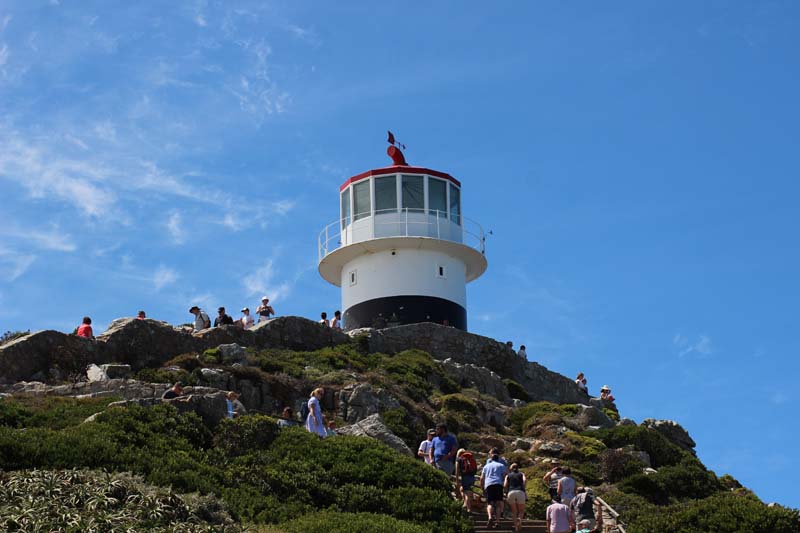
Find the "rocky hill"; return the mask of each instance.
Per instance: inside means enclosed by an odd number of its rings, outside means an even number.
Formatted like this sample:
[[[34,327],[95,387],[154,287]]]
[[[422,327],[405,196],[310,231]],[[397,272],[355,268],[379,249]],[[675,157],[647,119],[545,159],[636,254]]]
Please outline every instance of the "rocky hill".
[[[471,531],[474,523],[452,498],[450,480],[413,456],[428,427],[443,420],[464,446],[483,458],[490,447],[499,446],[508,460],[518,462],[528,476],[528,515],[540,519],[549,500],[541,478],[555,458],[571,466],[579,485],[591,485],[607,504],[609,519],[619,512],[619,525],[628,531],[800,532],[800,516],[796,510],[766,506],[730,476],[716,476],[695,457],[692,437],[674,421],[645,420],[640,424],[620,416],[615,406],[587,396],[568,378],[520,358],[502,342],[430,323],[342,334],[303,318],[282,316],[245,331],[228,325],[195,333],[154,320],[119,319],[94,341],[53,331],[34,332],[0,345],[0,464],[4,494],[0,504],[0,528],[74,530],[126,528],[197,531],[250,529],[261,531]],[[278,429],[275,416],[287,405],[298,411],[312,389],[322,386],[326,392],[322,402],[327,419],[337,421],[342,436],[321,441],[300,428]],[[236,390],[250,415],[226,420],[225,391]],[[176,380],[187,384],[186,396],[162,402],[160,395]]]

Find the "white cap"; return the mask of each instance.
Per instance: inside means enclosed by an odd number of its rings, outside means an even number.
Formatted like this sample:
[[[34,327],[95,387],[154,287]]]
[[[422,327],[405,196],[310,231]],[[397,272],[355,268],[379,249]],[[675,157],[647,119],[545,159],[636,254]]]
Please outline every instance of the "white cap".
[[[260,299],[263,300],[261,301],[268,300],[270,299],[266,296],[264,296]]]

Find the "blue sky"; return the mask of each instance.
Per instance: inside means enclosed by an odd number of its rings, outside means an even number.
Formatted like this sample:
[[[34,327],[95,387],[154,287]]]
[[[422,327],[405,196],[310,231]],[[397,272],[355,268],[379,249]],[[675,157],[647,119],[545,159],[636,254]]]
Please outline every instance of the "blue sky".
[[[647,417],[676,419],[692,433],[701,459],[720,474],[730,472],[765,500],[800,506],[793,482],[800,477],[800,467],[792,452],[798,437],[791,401],[798,366],[798,161],[800,6],[794,2],[494,2],[379,3],[371,2],[118,2],[3,0],[0,13],[0,329],[73,329],[87,313],[101,330],[112,320],[145,309],[152,318],[188,323],[190,304],[237,310],[269,294],[278,313],[312,317],[339,308],[339,293],[317,275],[317,233],[338,216],[337,187],[352,174],[387,165],[385,131],[390,128],[407,146],[408,162],[448,172],[463,182],[463,212],[494,232],[487,244],[488,272],[468,289],[470,330],[528,346],[529,357],[569,376],[585,371],[592,392],[609,383],[624,414],[640,421]]]

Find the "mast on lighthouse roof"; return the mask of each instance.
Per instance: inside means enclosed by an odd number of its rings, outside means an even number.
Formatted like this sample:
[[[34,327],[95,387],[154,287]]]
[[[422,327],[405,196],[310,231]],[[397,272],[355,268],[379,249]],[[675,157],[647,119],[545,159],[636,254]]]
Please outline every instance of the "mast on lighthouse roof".
[[[349,178],[340,187],[340,218],[322,229],[319,238],[319,272],[326,281],[342,288],[343,323],[346,329],[399,325],[428,321],[467,330],[466,284],[482,275],[488,265],[484,251],[484,233],[480,225],[463,216],[461,210],[461,183],[449,174],[426,168],[408,165],[400,148],[405,146],[397,142],[389,131],[387,154],[392,158],[392,166],[370,170]]]

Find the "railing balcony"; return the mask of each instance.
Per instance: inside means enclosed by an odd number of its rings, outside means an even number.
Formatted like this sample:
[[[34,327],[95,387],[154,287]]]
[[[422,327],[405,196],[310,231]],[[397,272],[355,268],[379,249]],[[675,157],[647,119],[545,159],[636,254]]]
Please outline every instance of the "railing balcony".
[[[461,215],[451,215],[449,219],[446,212],[420,209],[402,208],[362,213],[335,221],[328,225],[320,232],[318,242],[318,253],[320,261],[326,256],[339,248],[355,243],[379,238],[400,237],[423,237],[460,243],[480,251],[482,255],[485,251],[485,234],[480,224]]]

